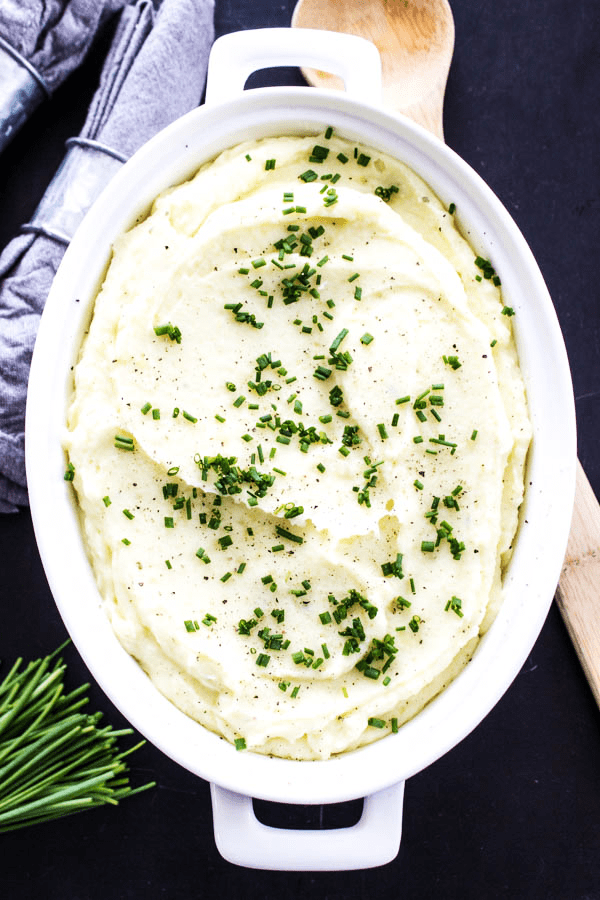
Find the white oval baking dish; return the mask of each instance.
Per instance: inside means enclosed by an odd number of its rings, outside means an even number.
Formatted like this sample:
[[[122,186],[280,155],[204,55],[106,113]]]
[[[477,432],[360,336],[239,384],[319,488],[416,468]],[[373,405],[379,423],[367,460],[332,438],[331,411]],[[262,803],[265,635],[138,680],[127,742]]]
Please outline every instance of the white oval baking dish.
[[[211,783],[216,843],[225,858],[238,864],[260,868],[321,870],[365,868],[386,863],[397,855],[401,833],[403,781],[428,765],[463,739],[495,705],[521,668],[545,620],[559,576],[571,520],[576,458],[574,403],[566,352],[552,303],[534,258],[513,220],[481,178],[447,146],[418,126],[377,106],[381,94],[379,56],[372,45],[352,36],[291,29],[266,29],[224,36],[215,43],[210,62],[206,105],[181,118],[141,148],[113,179],[84,220],[68,248],[47,300],[32,361],[26,421],[27,471],[31,508],[40,554],[54,598],[75,645],[100,686],[134,726],[172,759]],[[459,224],[477,252],[490,259],[501,276],[506,303],[515,309],[515,332],[534,430],[520,529],[514,555],[505,579],[506,598],[497,618],[462,674],[398,733],[329,761],[300,762],[242,753],[180,712],[158,692],[144,673],[117,641],[105,615],[83,544],[73,492],[63,478],[65,459],[61,445],[73,366],[116,236],[132,226],[162,190],[189,177],[202,163],[241,140],[281,134],[317,134],[331,124],[339,134],[397,156],[419,173],[445,203],[456,203]],[[286,831],[263,826],[254,816],[251,797],[288,803],[323,804],[365,797],[364,813],[356,827],[331,831]],[[334,72],[343,78],[347,93],[306,88],[269,88],[241,91],[250,72],[269,66],[301,64]]]

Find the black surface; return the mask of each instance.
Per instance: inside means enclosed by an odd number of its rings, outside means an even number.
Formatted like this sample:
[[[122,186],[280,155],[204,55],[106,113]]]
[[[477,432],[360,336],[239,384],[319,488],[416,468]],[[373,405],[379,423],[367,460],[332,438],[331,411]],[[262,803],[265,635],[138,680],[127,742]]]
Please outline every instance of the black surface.
[[[96,810],[46,826],[0,836],[2,896],[16,900],[33,897],[66,900],[243,897],[288,899],[303,896],[336,900],[370,897],[416,898],[598,900],[600,895],[600,717],[555,605],[521,674],[485,721],[455,749],[406,784],[403,843],[396,861],[379,869],[353,873],[272,873],[241,869],[221,860],[213,841],[209,786],[147,745],[133,757],[135,779],[156,778],[158,788],[113,808]],[[579,425],[579,454],[597,495],[600,491],[600,456],[597,451],[600,413],[600,308],[597,288],[600,134],[598,120],[600,20],[596,0],[506,0],[501,4],[453,0],[457,44],[446,96],[445,140],[484,177],[515,218],[537,258],[555,304],[571,360]],[[77,133],[96,84],[108,37],[99,42],[83,67],[32,120],[0,158],[0,242],[3,246],[30,216],[62,156],[64,140]],[[4,672],[18,654],[28,658],[49,652],[67,636],[43,575],[27,511],[0,518],[0,653]],[[294,0],[216,0],[216,33],[290,23]],[[321,812],[261,808],[268,821],[319,824]],[[72,686],[89,678],[76,650],[70,646],[65,652]],[[94,684],[91,702],[117,726],[123,719]],[[278,71],[278,83],[302,83],[297,70]],[[326,813],[333,822],[355,813],[355,808]],[[253,85],[272,83],[272,76],[254,76]]]

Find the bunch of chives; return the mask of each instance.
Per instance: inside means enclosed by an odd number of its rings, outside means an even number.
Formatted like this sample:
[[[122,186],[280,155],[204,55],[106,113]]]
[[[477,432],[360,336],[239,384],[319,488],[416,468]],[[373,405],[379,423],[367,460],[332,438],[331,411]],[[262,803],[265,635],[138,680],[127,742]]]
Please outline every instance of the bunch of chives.
[[[55,819],[104,804],[117,805],[120,800],[154,786],[154,782],[135,788],[130,787],[124,758],[142,745],[144,741],[125,751],[119,750],[116,739],[132,733],[131,729],[113,730],[111,726],[98,727],[102,713],[86,714],[80,710],[89,701],[85,695],[89,685],[85,684],[67,694],[63,685],[66,665],[58,656],[64,644],[49,656],[30,662],[23,669],[19,658],[0,684],[0,833]]]

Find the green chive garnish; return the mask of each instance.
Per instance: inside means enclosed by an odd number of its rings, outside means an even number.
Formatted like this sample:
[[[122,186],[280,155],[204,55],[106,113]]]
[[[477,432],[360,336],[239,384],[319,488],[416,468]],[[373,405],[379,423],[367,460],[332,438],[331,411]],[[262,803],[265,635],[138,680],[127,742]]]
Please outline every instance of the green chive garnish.
[[[133,438],[117,434],[114,439],[114,446],[119,449],[130,451],[134,451],[134,443]]]

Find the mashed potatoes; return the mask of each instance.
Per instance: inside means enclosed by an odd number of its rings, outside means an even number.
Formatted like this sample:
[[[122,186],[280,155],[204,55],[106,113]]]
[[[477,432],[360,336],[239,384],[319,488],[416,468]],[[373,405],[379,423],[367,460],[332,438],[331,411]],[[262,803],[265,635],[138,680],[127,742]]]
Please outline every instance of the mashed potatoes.
[[[530,428],[511,330],[511,310],[504,307],[492,263],[477,257],[431,190],[408,167],[376,151],[347,142],[329,132],[319,138],[282,137],[236,146],[202,168],[194,178],[158,197],[148,218],[119,239],[77,364],[66,442],[89,552],[108,615],[119,639],[164,694],[190,716],[242,748],[297,759],[326,758],[393,732],[460,672],[501,603],[501,576],[515,535]]]

